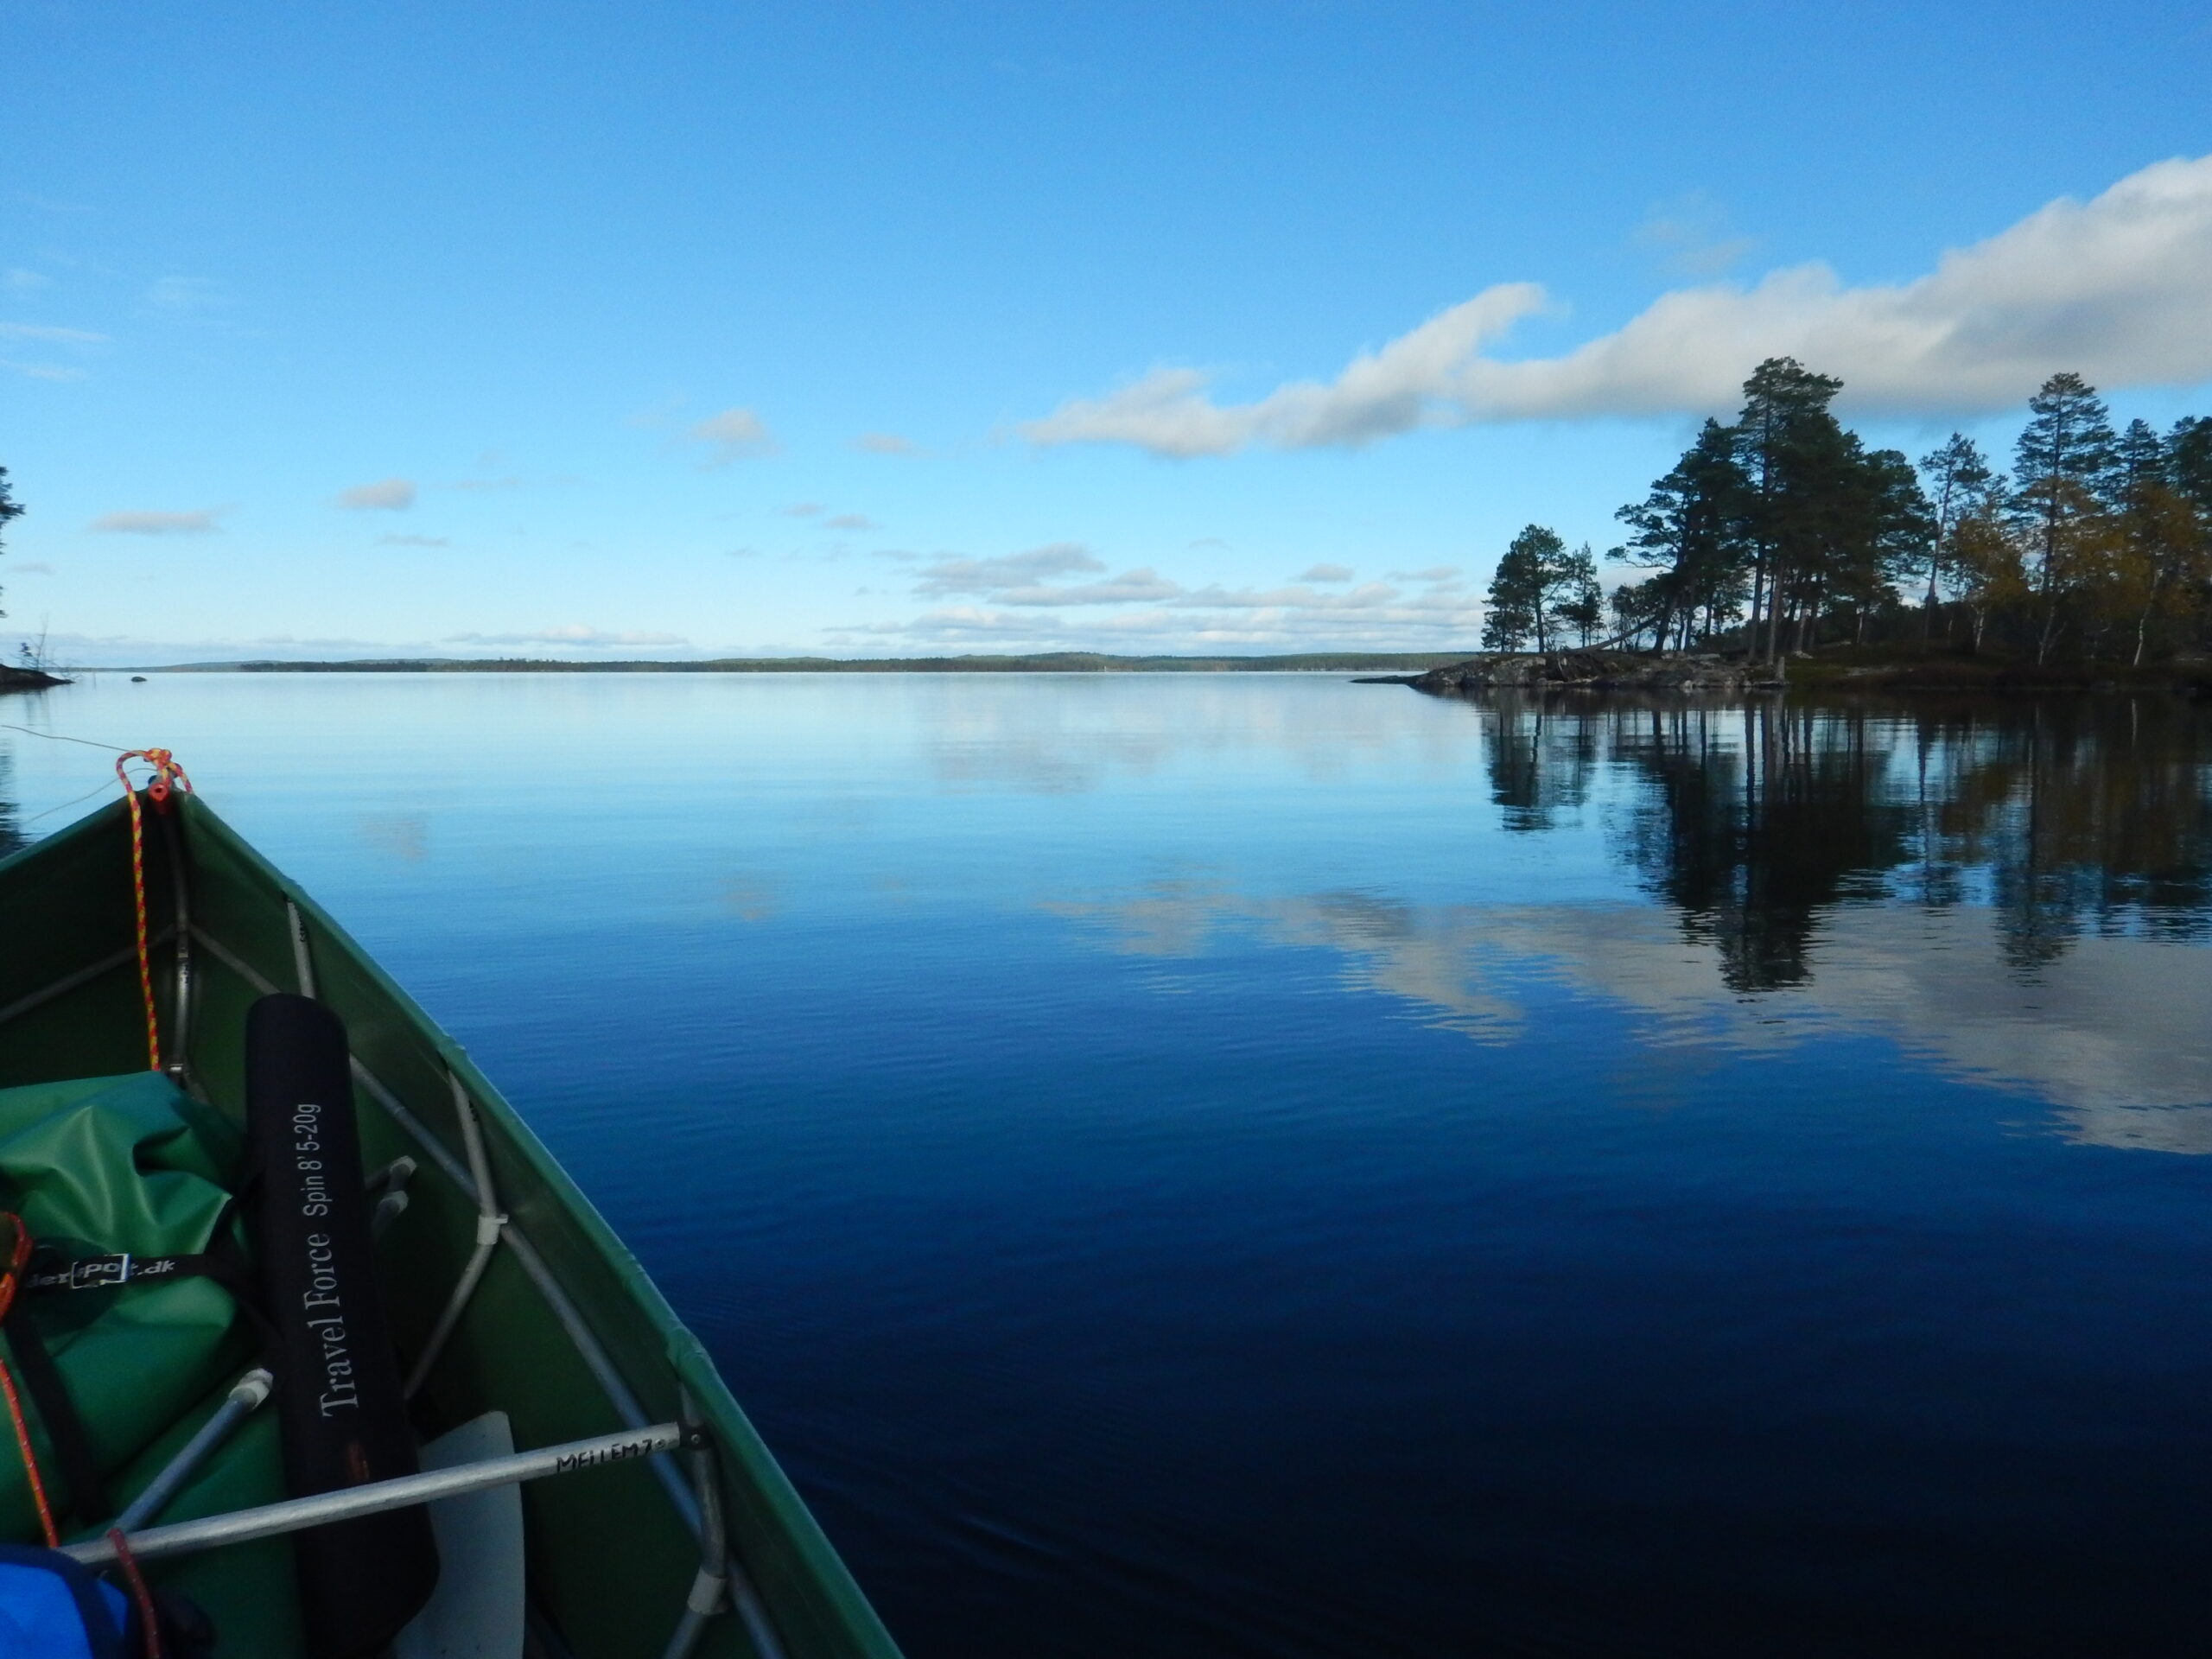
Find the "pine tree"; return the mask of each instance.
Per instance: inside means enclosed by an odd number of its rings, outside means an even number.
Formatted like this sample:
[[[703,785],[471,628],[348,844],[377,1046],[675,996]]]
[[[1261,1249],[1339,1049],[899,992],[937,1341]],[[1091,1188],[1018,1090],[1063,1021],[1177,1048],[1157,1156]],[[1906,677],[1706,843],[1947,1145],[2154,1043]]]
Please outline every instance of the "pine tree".
[[[1827,407],[1842,387],[1840,379],[1809,372],[1791,357],[1763,361],[1744,385],[1745,404],[1735,428],[1737,454],[1747,479],[1751,499],[1745,521],[1752,555],[1751,621],[1753,654],[1757,655],[1764,607],[1766,658],[1772,662],[1780,653],[1780,624],[1786,595],[1801,608],[1808,602],[1804,578],[1817,559],[1822,514],[1845,461],[1845,436]]]
[[[1552,617],[1562,630],[1571,628],[1577,633],[1579,645],[1586,648],[1604,623],[1605,596],[1589,543],[1586,543],[1563,560],[1560,571],[1560,595],[1553,605]]]
[[[1933,513],[1912,464],[1900,450],[1882,449],[1857,454],[1855,473],[1844,503],[1844,520],[1834,546],[1834,568],[1828,579],[1834,592],[1853,602],[1856,636],[1863,642],[1866,621],[1875,610],[1896,601],[1896,584],[1911,575],[1929,558],[1934,536]]]
[[[2060,627],[2062,608],[2072,593],[2092,579],[2106,508],[2116,479],[2113,435],[2106,406],[2080,375],[2065,372],[2050,377],[2030,402],[2031,419],[2016,443],[2012,516],[2030,556],[2032,581],[2044,611],[2036,661],[2045,661]]]
[[[1929,544],[1923,636],[1932,634],[1934,615],[1938,603],[1938,580],[1960,566],[1955,550],[1959,526],[1986,493],[1994,477],[1977,444],[1966,435],[1955,431],[1942,447],[1923,457],[1919,463],[1932,515],[1932,532]]]
[[[1644,501],[1622,507],[1616,514],[1633,532],[1621,555],[1639,564],[1662,569],[1668,579],[1650,584],[1650,594],[1666,604],[1657,632],[1657,646],[1662,650],[1676,613],[1681,614],[1685,634],[1694,630],[1696,611],[1704,609],[1707,632],[1741,613],[1745,550],[1745,523],[1753,494],[1738,458],[1736,432],[1709,418],[1675,468],[1655,482]]]
[[[1535,608],[1541,587],[1541,575],[1530,568],[1532,563],[1522,551],[1518,537],[1500,559],[1487,592],[1485,617],[1481,641],[1485,651],[1516,652],[1522,649],[1535,627]]]
[[[1488,609],[1482,641],[1487,650],[1516,651],[1533,634],[1538,651],[1550,650],[1550,626],[1565,584],[1565,547],[1562,538],[1548,528],[1530,524],[1516,535],[1500,561],[1488,592]]]
[[[2209,526],[2212,526],[2212,417],[2185,417],[2177,422],[2166,438],[2167,465],[2171,484],[2180,495],[2190,501]]]
[[[2152,615],[2182,615],[2195,607],[2207,576],[2207,528],[2190,500],[2174,486],[2177,445],[2168,444],[2144,420],[2132,421],[2114,447],[2113,491],[2118,508],[2112,575],[2103,607],[2133,620],[2133,663],[2139,665],[2145,656]]]
[[[1655,649],[1663,649],[1669,613],[1663,597],[1656,592],[1668,579],[1663,572],[1642,582],[1624,582],[1615,588],[1608,598],[1617,640],[1631,644],[1648,630],[1654,632]],[[1611,550],[1608,557],[1620,557],[1624,549]]]

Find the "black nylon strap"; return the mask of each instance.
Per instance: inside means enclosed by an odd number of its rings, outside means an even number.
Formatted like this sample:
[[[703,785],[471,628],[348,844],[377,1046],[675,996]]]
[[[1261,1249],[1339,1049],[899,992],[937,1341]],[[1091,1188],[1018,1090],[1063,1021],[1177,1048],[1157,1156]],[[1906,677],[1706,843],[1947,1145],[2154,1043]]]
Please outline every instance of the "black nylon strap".
[[[25,1306],[19,1300],[10,1308],[0,1331],[4,1331],[28,1390],[46,1427],[69,1489],[69,1508],[82,1522],[108,1518],[111,1512],[86,1431],[53,1358]]]

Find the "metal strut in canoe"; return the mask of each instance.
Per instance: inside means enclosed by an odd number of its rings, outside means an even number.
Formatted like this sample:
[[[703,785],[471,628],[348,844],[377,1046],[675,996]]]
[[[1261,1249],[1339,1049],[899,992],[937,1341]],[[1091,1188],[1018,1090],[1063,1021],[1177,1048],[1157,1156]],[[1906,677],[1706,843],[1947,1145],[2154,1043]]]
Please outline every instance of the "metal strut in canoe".
[[[136,946],[128,945],[0,1007],[0,1024],[5,1024],[136,960]],[[149,945],[157,946],[175,937],[175,928],[171,925],[149,936]]]
[[[671,1452],[703,1437],[704,1430],[671,1421],[449,1468],[380,1481],[124,1535],[124,1541],[135,1559],[152,1560],[264,1538],[543,1477],[569,1473]],[[112,1533],[61,1547],[62,1552],[89,1566],[101,1566],[118,1559]]]
[[[701,1548],[702,1567],[664,1659],[683,1659],[696,1644],[709,1610],[699,1605],[713,1593],[709,1580],[719,1577],[760,1659],[785,1659],[785,1650],[755,1586],[728,1550],[726,1529],[712,1459],[695,1459],[691,1480],[675,1466],[671,1446],[654,1445],[647,1452],[648,1465]],[[560,1281],[519,1229],[503,1215],[492,1237],[505,1243],[631,1433],[650,1433],[655,1427]],[[351,1056],[349,1065],[355,1080],[478,1208],[480,1230],[486,1215],[496,1213],[486,1160],[482,1183],[358,1056]],[[209,953],[264,994],[278,988],[249,963],[196,925],[194,935]],[[449,1069],[466,1147],[473,1130],[476,1137],[472,1162],[484,1155],[472,1103]],[[296,960],[302,984],[313,983],[303,927],[289,895]],[[464,1268],[467,1293],[455,1299],[463,1306],[474,1287]]]
[[[111,1530],[132,1535],[155,1518],[204,1463],[271,1394],[274,1379],[270,1370],[257,1367],[249,1370],[228,1393],[223,1403],[116,1519]]]
[[[158,813],[168,859],[174,913],[174,982],[171,1019],[171,1062],[167,1069],[182,1087],[192,1087],[189,1057],[194,973],[191,953],[191,925],[188,871],[175,810],[165,808]]]
[[[312,998],[316,995],[315,976],[309,944],[303,918],[292,898],[287,896],[284,900],[288,934],[293,955],[297,989],[300,995]]]
[[[447,1304],[429,1335],[403,1389],[404,1396],[411,1400],[423,1384],[462,1316],[508,1224],[508,1217],[499,1210],[480,1126],[473,1103],[459,1078],[448,1071],[448,1077],[475,1192],[477,1209],[474,1248]]]
[[[718,1475],[710,1443],[702,1436],[689,1454],[703,1522],[701,1536],[702,1562],[687,1599],[686,1607],[664,1654],[664,1659],[687,1659],[704,1633],[707,1619],[721,1611],[731,1590],[731,1571]],[[734,1599],[759,1651],[765,1655],[779,1651],[756,1596],[752,1596],[748,1594]],[[679,1389],[679,1402],[687,1421],[696,1416],[695,1402],[688,1389]]]

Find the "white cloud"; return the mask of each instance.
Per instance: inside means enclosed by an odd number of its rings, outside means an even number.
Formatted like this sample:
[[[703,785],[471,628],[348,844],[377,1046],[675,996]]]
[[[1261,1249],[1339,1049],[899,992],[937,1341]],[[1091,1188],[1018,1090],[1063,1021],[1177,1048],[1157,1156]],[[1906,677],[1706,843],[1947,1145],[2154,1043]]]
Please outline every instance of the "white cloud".
[[[942,557],[920,571],[914,592],[929,598],[972,594],[988,595],[995,603],[1025,607],[1141,603],[1174,599],[1185,591],[1149,568],[1131,570],[1103,582],[1052,584],[1052,577],[1103,571],[1107,567],[1086,549],[1076,543],[1057,543],[1023,553],[986,559]]]
[[[1726,210],[1705,191],[1699,190],[1655,206],[1631,239],[1639,246],[1662,253],[1668,266],[1690,276],[1713,277],[1732,266],[1756,245],[1756,238],[1730,233]]]
[[[49,346],[82,347],[106,343],[110,336],[87,329],[22,322],[0,321],[0,340],[10,340]],[[83,369],[68,365],[0,358],[0,367],[29,378],[54,382],[71,382],[86,378]],[[12,271],[9,273],[9,287],[22,286],[13,280],[18,276],[35,276],[36,273]]]
[[[1173,602],[1182,607],[1290,610],[1306,613],[1370,609],[1393,605],[1401,596],[1401,590],[1382,582],[1370,582],[1342,594],[1321,594],[1306,587],[1262,590],[1248,588],[1229,590],[1212,584],[1202,589],[1179,592]]]
[[[10,267],[0,273],[0,284],[15,292],[32,292],[51,286],[53,279],[43,273],[20,267]]]
[[[49,575],[54,574],[54,567],[46,562],[35,561],[11,564],[8,567],[0,567],[8,574],[17,575]]]
[[[95,532],[137,534],[152,536],[206,534],[219,530],[219,518],[228,509],[217,507],[194,511],[124,511],[107,513],[92,521],[88,528]]]
[[[942,557],[923,569],[915,592],[930,597],[988,594],[1010,589],[1033,588],[1050,577],[1080,573],[1102,572],[1108,568],[1087,549],[1075,543],[1055,543],[1017,554],[984,559]]]
[[[995,603],[1024,607],[1068,605],[1083,607],[1108,604],[1141,603],[1179,599],[1185,592],[1179,584],[1163,578],[1148,567],[1134,569],[1103,582],[1063,586],[1040,585],[1005,588],[992,594]]]
[[[1038,623],[1032,618],[1007,616],[973,607],[958,607],[928,613],[908,622],[870,625],[853,631],[924,639],[1016,634],[1030,639]]]
[[[830,518],[825,522],[825,527],[830,529],[863,531],[877,529],[877,525],[864,514],[855,513],[844,513]]]
[[[409,479],[396,476],[378,481],[353,486],[342,491],[334,499],[333,505],[347,510],[362,511],[395,511],[412,508],[417,498],[417,486]]]
[[[1303,648],[1448,649],[1463,643],[1471,651],[1479,629],[1481,605],[1451,584],[1411,594],[1383,581],[1326,592],[1303,582],[1349,583],[1355,574],[1345,566],[1317,565],[1295,585],[1269,588],[1187,586],[1147,565],[1107,576],[1105,563],[1086,546],[1062,543],[988,559],[940,555],[918,569],[912,593],[927,600],[973,599],[975,603],[942,607],[907,621],[883,620],[830,632],[907,639],[920,645],[972,634],[1027,648],[1201,652]],[[1456,573],[1456,567],[1439,567],[1417,574],[1431,582]]]
[[[106,342],[110,337],[103,334],[85,329],[15,322],[0,322],[0,339],[61,344],[94,344]]]
[[[397,655],[388,642],[279,635],[181,641],[174,639],[151,639],[131,634],[91,635],[56,631],[49,639],[49,647],[61,660],[91,665],[143,665],[156,663],[201,662],[266,658],[271,646],[290,648],[315,658],[340,654]]]
[[[1285,652],[1313,650],[1425,651],[1472,650],[1481,614],[1471,604],[1454,608],[1415,601],[1313,610],[1290,602],[1271,607],[1192,608],[1171,601],[1103,615],[1066,617],[1055,611],[975,606],[939,608],[907,621],[888,621],[831,632],[925,645],[965,637],[990,639],[995,649],[1082,650],[1129,653]]]
[[[801,501],[776,510],[779,515],[798,518],[809,518],[819,516],[827,510],[823,504],[810,501]]]
[[[854,441],[854,448],[866,453],[893,456],[916,456],[924,453],[920,446],[903,436],[889,433],[870,432],[862,435]]]
[[[204,278],[175,276],[160,278],[147,289],[146,302],[158,309],[181,315],[197,315],[222,308],[228,299],[220,283]]]
[[[12,359],[0,359],[0,366],[27,378],[57,382],[70,382],[86,378],[85,372],[78,368],[49,365],[24,363]]]
[[[667,632],[633,631],[611,631],[579,625],[568,625],[532,632],[497,633],[467,632],[447,635],[442,643],[483,645],[560,645],[592,648],[613,646],[677,646],[690,644],[684,637]]]
[[[149,639],[135,634],[90,635],[55,632],[49,645],[61,660],[99,665],[227,662],[243,660],[446,659],[503,654],[555,654],[585,659],[626,653],[678,660],[702,654],[682,635],[655,631],[628,631],[569,625],[536,632],[464,633],[443,639],[305,636],[282,632],[213,638]],[[758,654],[796,653],[800,646],[779,645],[765,647]]]
[[[741,459],[772,454],[778,447],[775,438],[753,410],[734,407],[701,421],[689,429],[688,438],[711,446],[706,466],[711,468],[724,467]]]
[[[1662,906],[1494,907],[1420,905],[1355,893],[1250,897],[1190,883],[1166,883],[1095,903],[1054,901],[1048,910],[1103,926],[1109,948],[1132,954],[1198,957],[1221,948],[1226,936],[1253,927],[1278,945],[1336,947],[1352,964],[1356,981],[1427,1008],[1438,1023],[1488,1044],[1515,1040],[1559,987],[1612,1003],[1648,1049],[1772,1055],[1840,1034],[1870,1033],[1900,1046],[1918,1062],[1969,1084],[2039,1096],[2056,1109],[2048,1127],[2069,1141],[2200,1156],[2212,1151],[2212,1052],[2196,1013],[2212,989],[2212,955],[2186,944],[2121,937],[2082,938],[2029,980],[2007,963],[1996,912],[1968,906],[1936,910],[1861,905],[1838,906],[1822,925],[1817,976],[1785,993],[1746,996],[1729,983],[1713,939],[1685,937],[1678,915]]]
[[[378,537],[378,544],[430,548],[442,548],[450,545],[448,538],[415,534],[388,534]]]
[[[1253,404],[1221,406],[1205,396],[1210,377],[1192,368],[1160,368],[1103,399],[1071,401],[1046,418],[1021,427],[1022,435],[1039,446],[1091,442],[1130,444],[1164,456],[1187,457],[1231,453],[1256,442],[1289,448],[1359,444],[1435,422],[1437,404],[1482,343],[1546,304],[1541,287],[1524,283],[1494,288],[1443,313],[1376,353],[1363,354],[1327,386],[1310,382],[1286,385]]]
[[[1849,287],[1821,262],[1776,270],[1750,288],[1722,283],[1669,292],[1623,327],[1561,356],[1511,360],[1487,354],[1520,320],[1550,308],[1544,289],[1529,283],[1495,285],[1352,362],[1332,382],[1289,382],[1251,404],[1217,404],[1203,371],[1164,366],[1103,397],[1074,400],[1020,430],[1033,444],[1119,443],[1172,458],[1228,454],[1249,447],[1355,447],[1423,427],[1507,421],[1718,412],[1733,407],[1744,376],[1763,358],[1788,354],[1847,381],[1846,402],[1864,411],[1934,415],[2015,405],[2054,371],[2075,370],[2102,386],[2196,384],[2212,374],[2212,156],[2160,162],[2127,176],[2088,203],[2062,197],[1988,239],[1944,253],[1932,272],[1905,283]]]

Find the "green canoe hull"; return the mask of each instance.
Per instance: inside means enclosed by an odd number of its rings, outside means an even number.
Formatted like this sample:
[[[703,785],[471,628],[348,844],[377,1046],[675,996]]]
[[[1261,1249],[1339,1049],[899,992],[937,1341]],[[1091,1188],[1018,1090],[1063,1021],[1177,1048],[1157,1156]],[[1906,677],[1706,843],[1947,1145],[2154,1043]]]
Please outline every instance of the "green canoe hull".
[[[454,1094],[464,1090],[481,1122],[498,1206],[510,1221],[474,1294],[426,1381],[417,1416],[431,1434],[495,1408],[509,1414],[518,1447],[544,1446],[685,1416],[709,1429],[732,1554],[744,1578],[743,1606],[709,1620],[697,1654],[893,1658],[897,1648],[695,1338],[602,1218],[467,1056],[327,916],[194,796],[178,795],[166,815],[145,808],[146,889],[163,1060],[171,1061],[183,1001],[183,1055],[194,1093],[242,1126],[245,1011],[265,991],[301,989],[302,956],[315,995],[341,1016],[350,1034],[366,1166],[413,1156],[410,1207],[379,1247],[379,1269],[402,1360],[419,1352],[474,1251],[478,1217]],[[0,1087],[125,1073],[148,1063],[137,956],[128,815],[120,800],[0,864]],[[698,1508],[683,1463],[668,1458],[524,1485],[530,1596],[541,1630],[579,1659],[650,1659],[664,1652],[699,1571]]]

